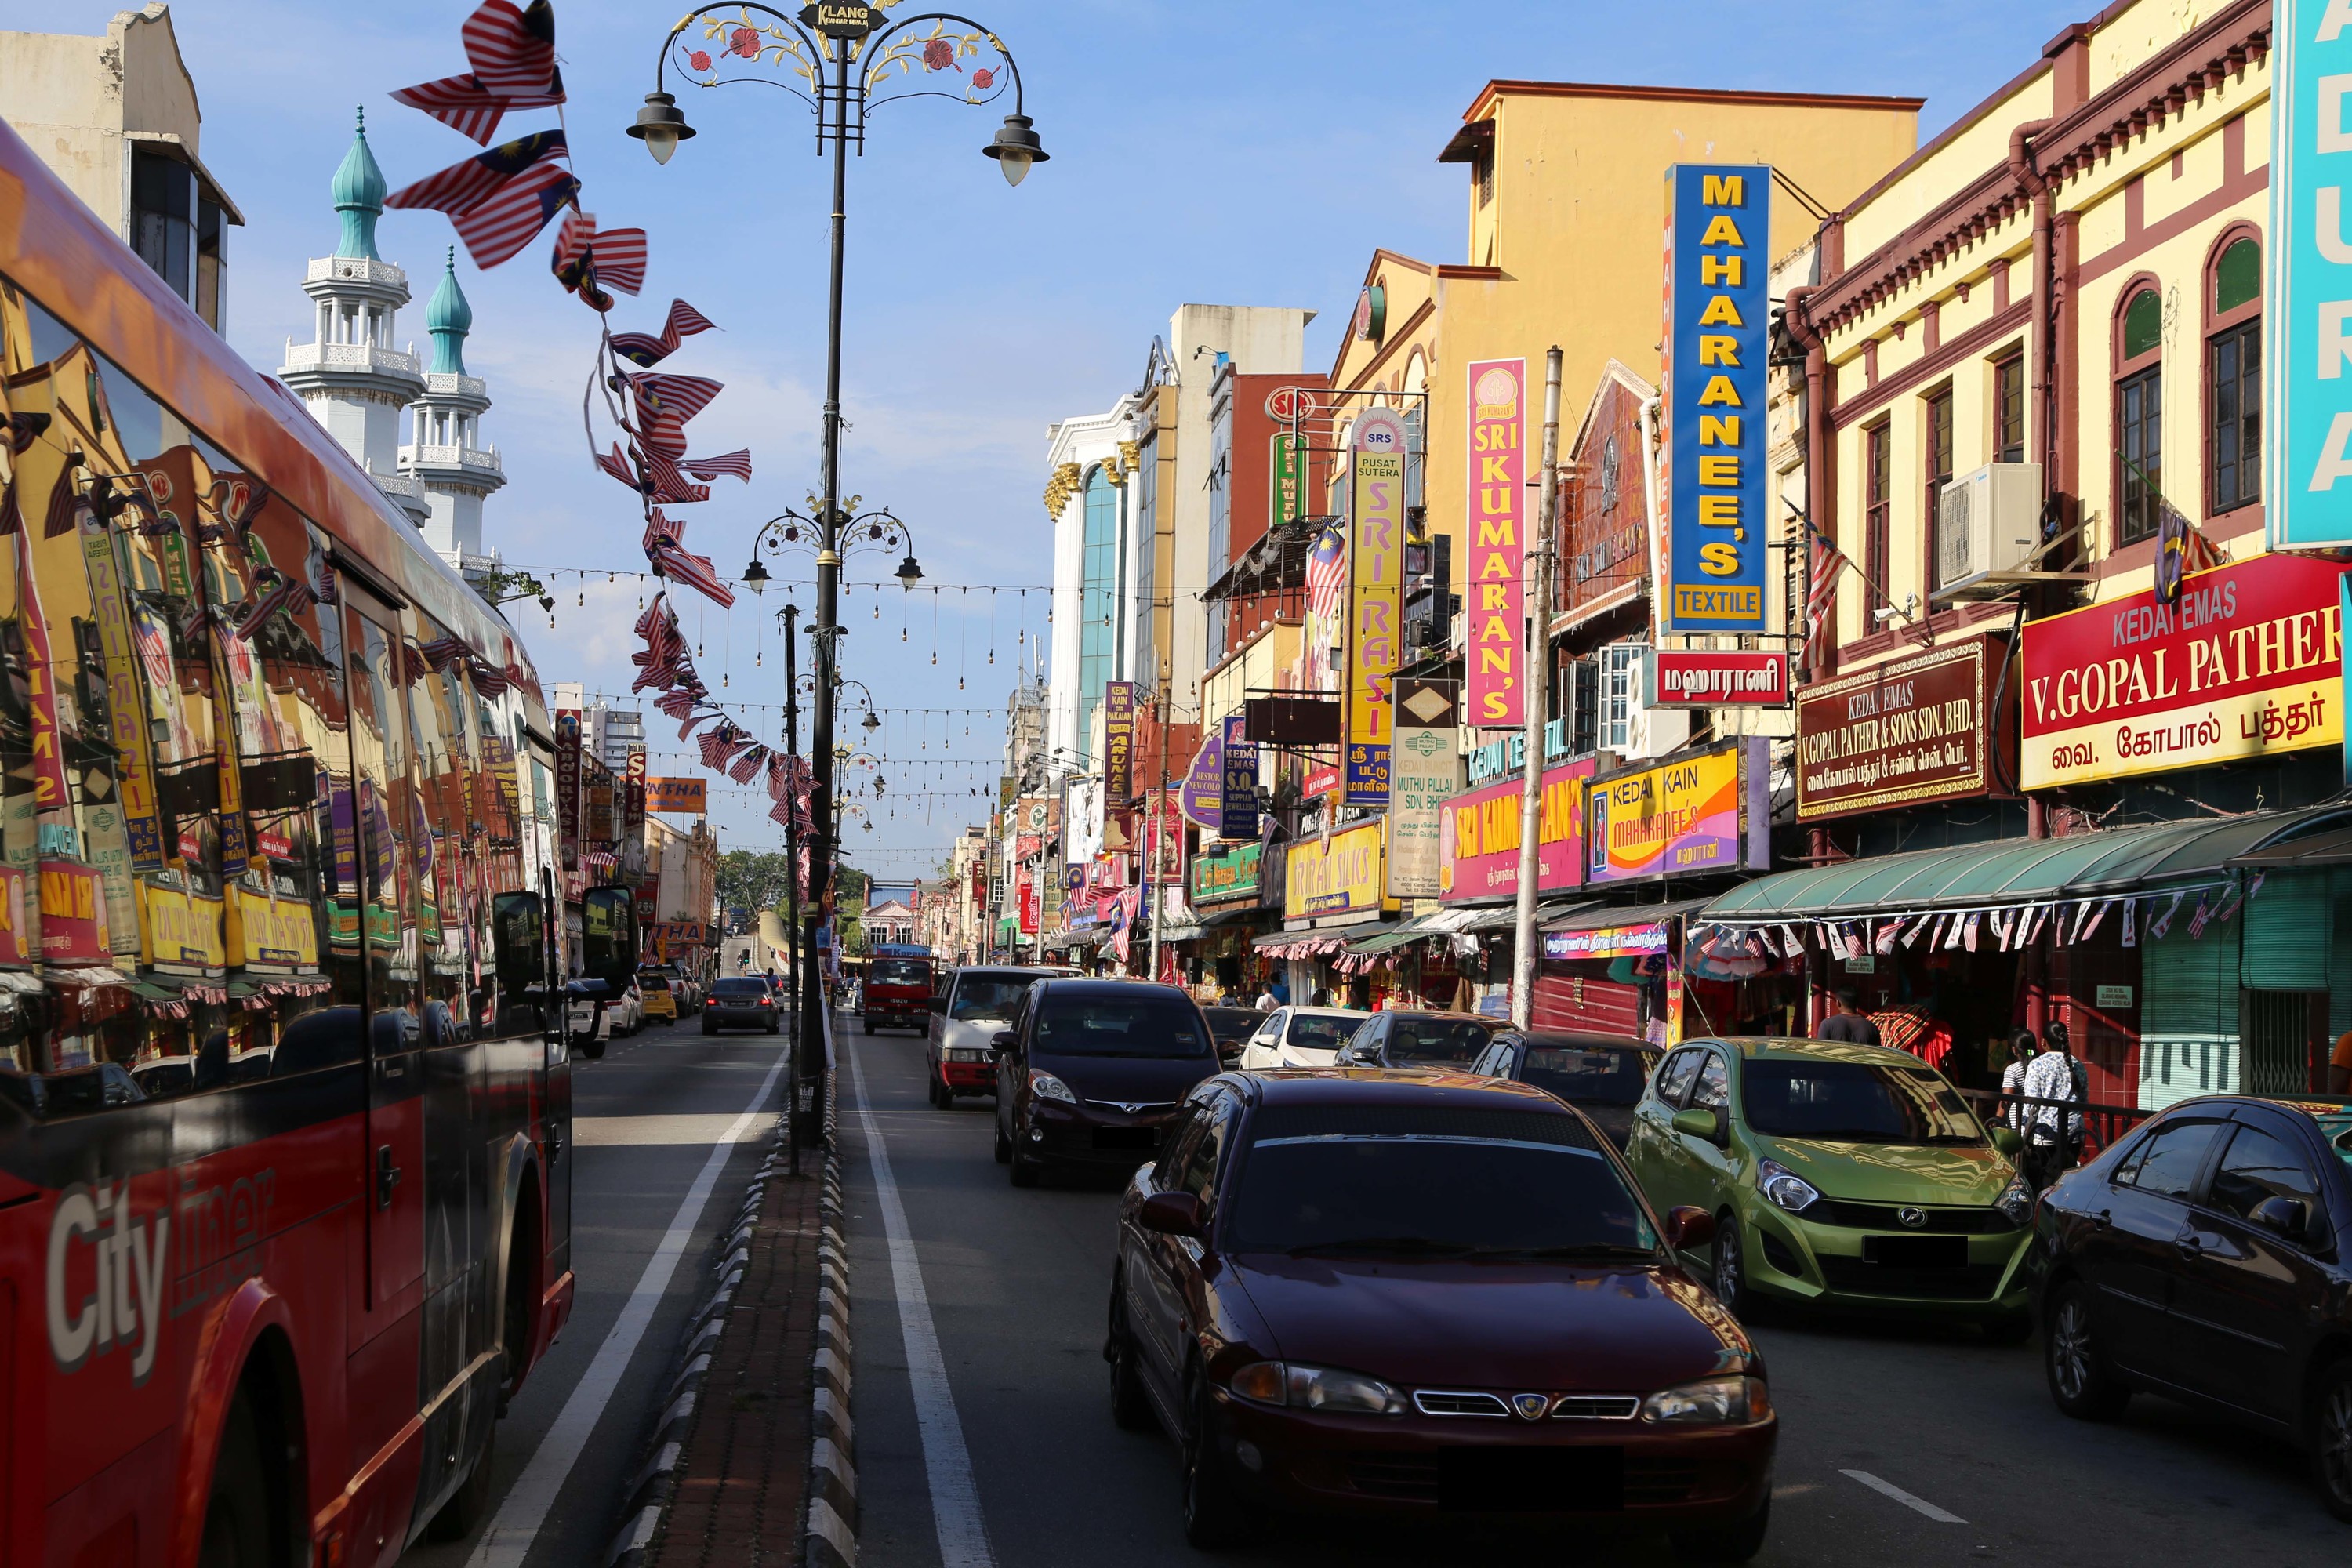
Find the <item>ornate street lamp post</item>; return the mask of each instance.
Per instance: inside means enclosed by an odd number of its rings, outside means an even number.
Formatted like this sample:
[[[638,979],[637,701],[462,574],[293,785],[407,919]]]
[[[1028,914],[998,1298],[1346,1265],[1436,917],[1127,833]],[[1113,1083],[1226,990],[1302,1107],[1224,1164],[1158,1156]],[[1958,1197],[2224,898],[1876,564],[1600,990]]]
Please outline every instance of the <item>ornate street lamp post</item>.
[[[694,132],[667,88],[673,59],[685,78],[706,87],[761,80],[799,97],[813,111],[817,152],[833,153],[825,398],[822,416],[822,494],[814,510],[817,549],[816,600],[812,632],[816,679],[810,753],[813,763],[810,949],[834,867],[834,690],[840,562],[851,521],[840,500],[841,361],[847,153],[854,142],[862,153],[868,112],[882,103],[915,97],[940,96],[975,105],[992,103],[1010,87],[1015,103],[984,153],[1016,186],[1033,164],[1048,159],[1024,110],[1018,65],[995,35],[969,18],[939,12],[890,19],[880,5],[855,0],[819,0],[792,16],[758,3],[731,5],[734,16],[692,11],[663,40],[655,85],[629,132],[663,164]],[[799,1002],[814,1016],[816,977],[813,960]],[[909,554],[899,575],[908,584],[919,574]],[[921,85],[929,80],[954,83],[956,92]]]

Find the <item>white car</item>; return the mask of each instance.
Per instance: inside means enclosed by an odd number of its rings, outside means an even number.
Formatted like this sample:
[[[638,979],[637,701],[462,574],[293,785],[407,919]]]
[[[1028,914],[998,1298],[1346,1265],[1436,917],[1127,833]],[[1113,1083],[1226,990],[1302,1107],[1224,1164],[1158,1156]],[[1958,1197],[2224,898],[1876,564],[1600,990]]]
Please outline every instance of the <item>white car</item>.
[[[593,1020],[596,1019],[595,996],[583,993],[577,981],[568,990],[569,1032],[575,1041],[591,1047],[583,1053],[593,1057],[602,1056],[604,1045],[613,1039],[631,1037],[644,1027],[645,1013],[641,994],[634,979],[617,997],[607,995],[601,1020],[596,1021],[596,1032],[593,1042],[586,1039]]]
[[[1281,1007],[1275,1010],[1244,1045],[1239,1066],[1243,1070],[1331,1066],[1336,1053],[1370,1014],[1360,1010],[1322,1007]]]

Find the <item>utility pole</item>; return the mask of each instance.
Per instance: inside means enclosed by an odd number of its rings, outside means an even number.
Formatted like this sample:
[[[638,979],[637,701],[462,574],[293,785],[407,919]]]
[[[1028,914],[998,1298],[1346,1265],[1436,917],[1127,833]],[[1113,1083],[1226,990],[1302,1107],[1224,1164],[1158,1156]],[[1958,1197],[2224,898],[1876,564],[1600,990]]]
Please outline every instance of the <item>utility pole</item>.
[[[1146,980],[1158,982],[1161,936],[1159,900],[1156,897],[1159,863],[1164,851],[1166,792],[1168,784],[1167,748],[1169,703],[1164,680],[1156,701],[1159,728],[1159,789],[1149,804],[1145,837],[1146,861],[1144,878],[1145,898],[1150,921]]]
[[[1511,1013],[1513,1022],[1522,1029],[1531,1026],[1533,987],[1539,971],[1541,954],[1537,929],[1545,719],[1549,671],[1549,624],[1551,615],[1552,551],[1550,530],[1558,496],[1558,449],[1562,353],[1555,344],[1547,353],[1538,510],[1527,533],[1526,569],[1532,581],[1531,634],[1525,696],[1524,750]]]
[[[800,872],[797,814],[788,800],[786,816],[788,936],[793,943],[790,966],[793,996],[793,1030],[790,1044],[788,1105],[785,1119],[789,1175],[799,1175],[799,1102],[802,1070],[803,1026],[802,957],[799,885]],[[799,742],[796,679],[795,627],[799,612],[796,604],[788,603],[780,615],[785,628],[785,735],[787,753],[797,756]]]

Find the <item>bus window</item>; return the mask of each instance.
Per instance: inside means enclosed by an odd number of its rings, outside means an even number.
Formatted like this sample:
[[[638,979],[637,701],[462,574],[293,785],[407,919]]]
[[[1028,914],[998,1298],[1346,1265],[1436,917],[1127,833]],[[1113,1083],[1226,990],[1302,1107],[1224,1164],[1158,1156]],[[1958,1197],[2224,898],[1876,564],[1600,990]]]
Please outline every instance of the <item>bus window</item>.
[[[399,670],[400,643],[384,627],[353,605],[348,622],[352,657],[351,688],[353,804],[363,898],[362,931],[377,1054],[397,1053],[415,1044],[419,943],[411,894],[415,869],[412,855],[415,804],[411,785],[408,731]]]
[[[466,1018],[465,883],[461,858],[468,818],[457,770],[461,754],[449,729],[451,713],[446,682],[433,666],[435,658],[411,640],[402,647],[413,743],[412,829],[411,850],[416,872],[420,982],[435,1019]]]

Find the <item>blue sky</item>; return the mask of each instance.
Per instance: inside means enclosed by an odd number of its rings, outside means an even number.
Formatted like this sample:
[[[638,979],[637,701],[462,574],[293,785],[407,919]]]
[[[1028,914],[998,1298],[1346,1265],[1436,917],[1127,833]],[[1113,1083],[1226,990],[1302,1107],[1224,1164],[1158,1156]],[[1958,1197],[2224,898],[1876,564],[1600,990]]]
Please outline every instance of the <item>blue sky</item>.
[[[1481,84],[1495,76],[1925,96],[1923,140],[2036,58],[2042,42],[2092,7],[1990,0],[1960,8],[1899,3],[1592,5],[1582,0],[1252,5],[1211,0],[968,0],[1015,52],[1050,162],[1013,190],[978,153],[1003,112],[929,100],[883,110],[850,175],[845,488],[910,521],[937,595],[854,590],[845,605],[845,668],[887,710],[982,708],[982,713],[886,716],[877,764],[902,815],[846,827],[852,858],[886,879],[917,871],[985,805],[964,792],[993,789],[1003,701],[1020,653],[1045,626],[1045,595],[961,591],[961,584],[1042,587],[1050,580],[1049,531],[1040,500],[1047,425],[1104,405],[1138,380],[1151,337],[1183,301],[1315,307],[1307,363],[1326,366],[1373,247],[1450,261],[1462,254],[1462,171],[1433,161]],[[684,296],[727,330],[691,340],[669,364],[724,380],[729,389],[691,427],[696,451],[753,450],[756,481],[718,480],[711,503],[687,509],[688,546],[739,572],[758,523],[814,489],[823,363],[827,174],[797,101],[758,88],[681,93],[699,136],[660,169],[625,135],[677,6],[556,0],[569,131],[586,204],[604,223],[651,230],[651,275],[615,324],[652,331],[672,295]],[[457,31],[473,0],[299,5],[270,0],[184,0],[173,14],[205,110],[203,155],[248,217],[232,239],[229,336],[255,364],[274,371],[288,336],[310,335],[301,261],[331,250],[336,226],[325,193],[362,104],[379,159],[395,186],[467,155],[474,144],[384,95],[465,68]],[[487,541],[519,566],[642,570],[632,498],[589,468],[578,416],[595,323],[545,272],[543,242],[487,275],[457,263],[477,316],[467,360],[498,401],[483,424],[510,478],[487,511]],[[562,577],[553,630],[530,605],[513,607],[544,678],[624,692],[641,584]],[[781,649],[772,616],[795,573],[727,614],[683,610],[721,700],[781,702]],[[379,238],[417,291],[401,326],[415,339],[449,229],[437,214],[388,213]],[[119,6],[114,0],[0,0],[0,27],[98,34]],[[765,848],[780,842],[749,797],[713,796],[729,841]],[[661,718],[652,714],[656,771],[690,771]],[[895,563],[853,557],[852,579],[886,578]],[[510,117],[501,135],[553,122],[541,111]],[[781,732],[775,712],[744,710],[763,734]]]

